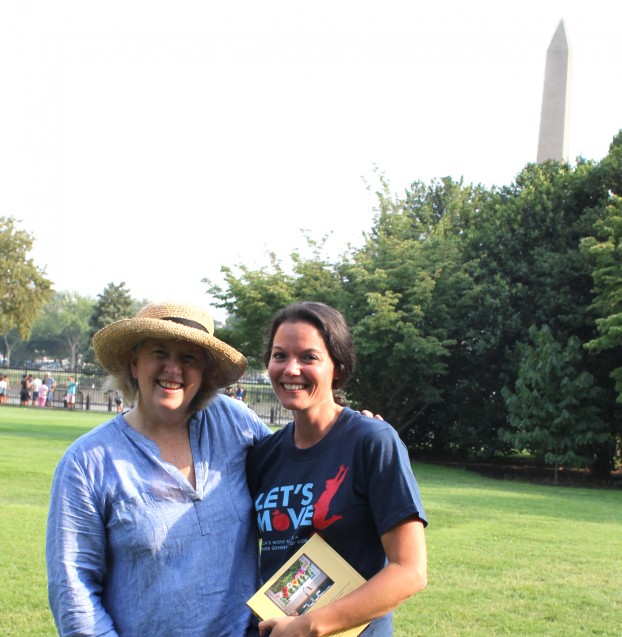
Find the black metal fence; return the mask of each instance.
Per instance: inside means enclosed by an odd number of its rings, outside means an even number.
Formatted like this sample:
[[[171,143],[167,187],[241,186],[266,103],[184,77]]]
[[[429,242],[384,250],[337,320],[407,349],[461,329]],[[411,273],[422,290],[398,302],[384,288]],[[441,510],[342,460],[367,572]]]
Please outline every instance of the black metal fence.
[[[55,408],[67,408],[65,400],[69,377],[73,376],[77,382],[77,389],[74,409],[83,410],[101,412],[116,412],[115,395],[114,390],[108,389],[106,383],[107,376],[103,374],[88,374],[80,372],[61,371],[49,373],[56,383],[49,407]],[[275,425],[284,425],[292,419],[292,413],[281,406],[270,385],[245,383],[246,395],[246,402],[265,423]],[[20,392],[22,377],[30,375],[31,379],[40,378],[43,382],[46,374],[40,370],[0,367],[0,376],[7,376],[9,387],[8,395],[6,403],[12,405],[20,405]],[[31,395],[29,403],[31,407],[37,407]]]

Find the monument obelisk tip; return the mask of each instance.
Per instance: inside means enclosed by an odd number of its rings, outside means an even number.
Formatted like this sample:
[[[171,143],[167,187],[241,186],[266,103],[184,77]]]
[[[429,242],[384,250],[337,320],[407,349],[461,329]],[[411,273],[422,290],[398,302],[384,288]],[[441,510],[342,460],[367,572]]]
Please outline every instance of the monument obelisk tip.
[[[563,19],[559,23],[547,51],[538,148],[537,159],[538,164],[547,160],[562,161],[568,161],[568,141],[571,71],[572,57]]]

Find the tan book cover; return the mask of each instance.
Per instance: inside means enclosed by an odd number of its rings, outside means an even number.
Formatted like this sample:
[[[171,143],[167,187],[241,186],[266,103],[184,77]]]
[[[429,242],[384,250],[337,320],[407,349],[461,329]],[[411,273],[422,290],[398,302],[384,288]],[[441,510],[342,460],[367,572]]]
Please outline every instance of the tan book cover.
[[[315,533],[246,603],[261,620],[282,616],[299,616],[311,610],[325,606],[351,592],[363,584],[365,580],[359,573],[317,534]],[[368,622],[362,625],[331,634],[342,637],[356,637],[368,626]]]

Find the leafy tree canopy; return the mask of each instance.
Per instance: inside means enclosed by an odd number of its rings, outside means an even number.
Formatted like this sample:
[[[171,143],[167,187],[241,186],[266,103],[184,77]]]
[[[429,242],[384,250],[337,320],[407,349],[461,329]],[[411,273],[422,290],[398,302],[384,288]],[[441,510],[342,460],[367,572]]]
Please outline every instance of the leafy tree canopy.
[[[92,298],[82,296],[74,292],[55,292],[51,301],[45,304],[34,324],[30,344],[35,349],[46,356],[60,360],[68,359],[71,369],[75,367],[80,354],[84,354],[88,348],[89,322],[95,302]]]
[[[274,254],[269,254],[270,265],[256,270],[252,270],[243,265],[239,266],[239,275],[230,267],[224,267],[220,270],[224,273],[226,288],[219,286],[207,279],[202,280],[209,285],[208,292],[216,301],[216,307],[226,310],[231,318],[218,335],[247,356],[251,365],[260,366],[266,327],[272,315],[281,307],[290,303],[293,299],[293,276],[286,273]]]
[[[85,362],[99,366],[90,341],[92,337],[98,330],[115,321],[127,318],[134,316],[137,310],[137,303],[132,297],[124,282],[117,284],[111,282],[106,287],[98,296],[89,318],[89,329],[90,327],[88,349],[85,358]]]
[[[359,363],[346,389],[351,404],[380,413],[398,429],[411,450],[442,456],[482,457],[499,452],[511,452],[517,439],[499,436],[499,430],[507,427],[508,408],[501,389],[515,386],[521,367],[522,345],[531,343],[530,327],[548,325],[560,343],[573,343],[561,349],[569,358],[577,343],[595,342],[572,362],[577,373],[566,377],[600,387],[598,392],[585,389],[594,411],[585,422],[594,424],[594,432],[609,439],[603,445],[595,438],[581,446],[566,445],[563,452],[552,451],[562,460],[568,452],[587,461],[599,453],[610,467],[621,428],[620,409],[616,411],[611,372],[619,368],[618,329],[620,273],[616,271],[618,203],[611,199],[622,179],[622,136],[616,137],[607,157],[598,163],[577,160],[576,166],[552,162],[527,165],[509,186],[488,189],[445,178],[426,184],[415,181],[403,195],[390,194],[387,181],[381,175],[375,219],[362,247],[350,250],[334,263],[322,257],[322,242],[313,244],[310,258],[294,251],[288,271],[272,256],[271,264],[256,270],[241,265],[235,271],[224,267],[225,284],[209,290],[228,313],[226,339],[258,362],[267,322],[277,309],[295,300],[317,300],[331,304],[344,314],[354,334]],[[602,251],[600,264],[591,249]],[[608,430],[598,429],[604,420]]]
[[[587,466],[593,463],[595,447],[607,443],[608,436],[595,404],[595,398],[599,391],[594,382],[593,376],[587,372],[582,364],[582,347],[577,338],[571,337],[564,348],[556,341],[547,325],[538,330],[534,326],[530,330],[531,344],[524,348],[514,393],[507,387],[502,390],[508,409],[508,419],[511,429],[500,429],[500,435],[510,441],[517,450],[525,449],[543,456],[546,463],[555,465],[556,474],[560,465],[575,466]]]
[[[603,218],[595,224],[596,236],[583,239],[582,246],[585,253],[592,257],[594,264],[593,276],[595,297],[592,306],[598,317],[596,321],[599,335],[588,343],[587,347],[597,351],[610,350],[615,353],[618,361],[622,361],[622,197],[612,194]],[[618,396],[617,401],[622,403],[622,366],[612,369],[611,376],[615,380]]]
[[[89,320],[89,324],[92,336],[99,330],[111,323],[118,320],[129,318],[135,314],[135,302],[131,296],[130,292],[125,286],[125,281],[119,284],[115,284],[111,282],[107,286],[98,296]]]
[[[18,227],[18,222],[11,217],[0,217],[0,258],[2,262],[2,275],[0,279],[0,333],[6,335],[15,329],[23,340],[28,338],[39,310],[51,295],[51,283],[45,275],[45,269],[38,268],[28,256],[33,244],[33,236]]]

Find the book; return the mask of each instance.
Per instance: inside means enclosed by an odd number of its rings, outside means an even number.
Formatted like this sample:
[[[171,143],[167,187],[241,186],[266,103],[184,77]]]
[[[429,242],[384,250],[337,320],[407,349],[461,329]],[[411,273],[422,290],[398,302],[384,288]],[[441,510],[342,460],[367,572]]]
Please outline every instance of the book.
[[[282,616],[299,616],[311,610],[323,607],[351,592],[367,581],[318,534],[314,534],[246,603],[261,620]],[[356,637],[368,626],[369,622],[355,627],[330,634],[341,637]]]

